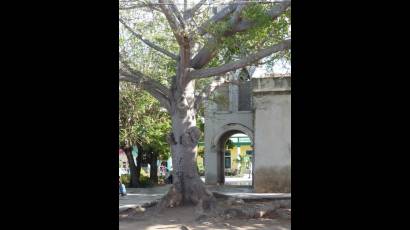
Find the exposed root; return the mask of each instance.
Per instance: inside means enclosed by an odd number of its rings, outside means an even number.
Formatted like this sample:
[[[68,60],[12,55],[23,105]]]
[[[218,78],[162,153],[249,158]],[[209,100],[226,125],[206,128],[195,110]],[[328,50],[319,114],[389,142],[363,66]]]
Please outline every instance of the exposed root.
[[[159,212],[161,211],[165,208],[171,208],[176,207],[181,205],[183,200],[182,194],[177,192],[175,187],[173,186],[172,186],[166,195],[160,200],[156,206],[157,211]]]
[[[195,208],[196,212],[199,215],[208,214],[216,214],[217,201],[216,200],[213,196],[204,196],[203,198],[198,201]]]
[[[246,218],[250,219],[257,218],[268,218],[272,219],[277,217],[278,216],[277,211],[277,209],[273,208],[257,208],[255,207],[251,208],[247,207],[249,208],[230,208],[225,210],[224,215],[226,219],[235,218]]]
[[[131,210],[134,212],[128,214],[121,218],[120,214],[120,219],[142,220],[148,216],[154,216],[158,215],[159,219],[163,215],[162,211],[166,211],[166,209],[184,205],[189,206],[195,222],[210,222],[218,220],[222,221],[232,219],[257,219],[261,218],[268,219],[276,219],[289,220],[291,217],[290,203],[279,200],[271,201],[245,201],[241,199],[231,197],[227,199],[225,198],[219,198],[217,199],[212,196],[204,196],[193,206],[193,202],[187,203],[174,189],[170,189],[169,193],[159,202],[155,208],[151,208],[136,210]],[[190,198],[197,198],[200,197],[191,194]],[[169,210],[165,213],[174,212]]]
[[[268,219],[283,218],[285,219],[290,218],[290,200],[261,201],[247,201],[242,199],[230,197],[223,197],[216,199],[214,195],[210,192],[201,183],[190,183],[190,187],[185,187],[184,193],[180,192],[174,184],[168,192],[156,206],[157,213],[158,213],[167,208],[172,208],[184,205],[195,205],[194,211],[195,221],[203,221],[209,218],[218,217],[218,216],[226,219],[237,218],[244,218],[248,219],[261,218],[270,218]]]
[[[216,209],[217,207],[217,201],[211,192],[210,192],[204,187],[199,184],[194,184],[190,189],[189,193],[185,193],[185,197],[183,197],[182,193],[178,192],[174,184],[170,189],[166,195],[159,201],[155,208],[157,214],[167,208],[172,208],[177,207],[183,205],[195,205],[195,216],[201,219],[205,218],[209,216],[214,216],[218,213]]]

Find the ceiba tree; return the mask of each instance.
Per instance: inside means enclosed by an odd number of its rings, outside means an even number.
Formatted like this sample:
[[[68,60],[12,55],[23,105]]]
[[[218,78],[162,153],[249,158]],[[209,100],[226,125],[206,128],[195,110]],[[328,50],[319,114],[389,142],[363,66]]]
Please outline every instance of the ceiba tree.
[[[150,1],[120,1],[120,53],[119,80],[134,83],[157,99],[170,116],[172,125],[171,133],[166,136],[172,153],[173,175],[173,185],[162,201],[163,205],[170,207],[191,203],[198,205],[206,210],[213,207],[215,199],[205,186],[198,174],[196,164],[197,143],[202,132],[197,128],[196,115],[201,105],[219,86],[233,81],[227,77],[227,73],[250,66],[269,62],[280,57],[289,56],[291,46],[290,31],[290,1],[283,1],[275,3],[263,4],[250,1],[233,1],[225,4],[216,11],[206,0],[201,0],[188,9],[187,0],[182,5],[170,0],[158,0],[158,2]],[[151,61],[147,62],[148,57]]]

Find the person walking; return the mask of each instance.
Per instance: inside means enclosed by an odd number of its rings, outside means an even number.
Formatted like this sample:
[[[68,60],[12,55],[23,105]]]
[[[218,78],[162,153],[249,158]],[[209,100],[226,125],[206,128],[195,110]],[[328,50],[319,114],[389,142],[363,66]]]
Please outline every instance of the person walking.
[[[124,184],[122,184],[121,180],[121,176],[119,176],[119,194],[120,192],[121,196],[125,196],[127,195],[126,193],[126,189]]]

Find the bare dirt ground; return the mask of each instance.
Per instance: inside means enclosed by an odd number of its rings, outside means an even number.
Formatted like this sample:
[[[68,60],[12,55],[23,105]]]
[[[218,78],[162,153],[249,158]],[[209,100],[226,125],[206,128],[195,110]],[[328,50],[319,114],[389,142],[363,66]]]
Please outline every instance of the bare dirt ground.
[[[270,201],[247,202],[222,199],[218,199],[217,212],[213,215],[204,215],[193,206],[189,206],[163,209],[160,213],[153,206],[152,208],[131,210],[120,214],[119,229],[122,230],[161,230],[165,229],[176,230],[191,230],[220,229],[251,230],[256,229],[260,230],[264,229],[275,230],[291,230],[290,217],[290,207],[286,207]]]

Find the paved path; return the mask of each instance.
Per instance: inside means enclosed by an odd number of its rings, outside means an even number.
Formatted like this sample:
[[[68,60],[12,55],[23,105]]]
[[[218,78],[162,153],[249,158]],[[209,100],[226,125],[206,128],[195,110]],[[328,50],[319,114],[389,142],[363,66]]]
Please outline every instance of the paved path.
[[[169,189],[171,185],[166,185],[150,188],[127,188],[128,195],[124,197],[119,196],[119,210],[120,212],[130,208],[140,206],[144,207],[154,203],[163,197]],[[287,193],[253,193],[251,187],[247,186],[219,186],[207,185],[208,189],[213,192],[217,196],[229,196],[239,198],[246,200],[262,199],[277,200],[287,199],[287,200],[291,198],[291,194]]]
[[[224,185],[247,186],[252,186],[252,178],[249,177],[249,174],[245,174],[243,177],[225,176],[225,181]],[[201,177],[202,181],[205,182],[205,177]]]
[[[120,195],[119,200],[119,210],[122,211],[127,209],[130,208],[138,206],[144,206],[148,205],[157,200],[161,199],[166,193],[169,189],[171,185],[163,185],[165,186],[161,186],[150,188],[128,188],[127,191],[127,196],[121,197]]]

